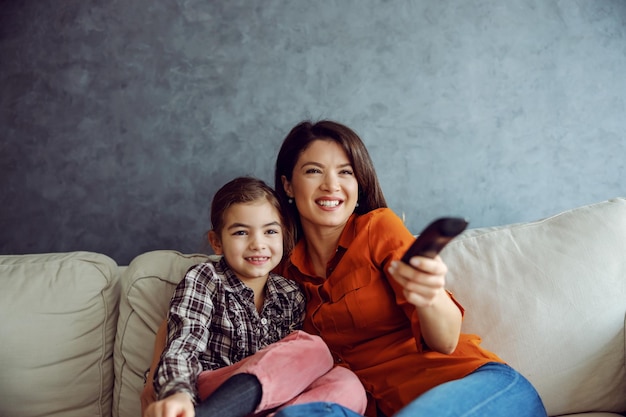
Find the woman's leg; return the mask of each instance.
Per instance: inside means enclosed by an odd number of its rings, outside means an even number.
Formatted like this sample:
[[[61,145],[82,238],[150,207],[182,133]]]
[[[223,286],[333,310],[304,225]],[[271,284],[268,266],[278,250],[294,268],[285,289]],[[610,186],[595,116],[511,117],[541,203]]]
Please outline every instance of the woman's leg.
[[[398,412],[394,417],[481,417],[485,416],[496,417],[546,417],[546,411],[538,394],[532,385],[520,374],[509,366],[498,363],[489,363],[479,368],[464,378],[439,385],[423,394]]]
[[[294,405],[283,408],[276,413],[273,417],[362,417],[362,415],[358,414],[351,410],[337,404],[325,402],[315,402],[311,403]]]
[[[199,397],[204,400],[229,378],[235,374],[244,373],[255,375],[262,387],[262,398],[255,412],[272,409],[282,405],[296,397],[310,386],[316,380],[327,373],[333,366],[333,359],[326,345],[318,336],[314,336],[301,331],[296,331],[283,339],[230,366],[212,371],[207,371],[200,374],[197,381]]]

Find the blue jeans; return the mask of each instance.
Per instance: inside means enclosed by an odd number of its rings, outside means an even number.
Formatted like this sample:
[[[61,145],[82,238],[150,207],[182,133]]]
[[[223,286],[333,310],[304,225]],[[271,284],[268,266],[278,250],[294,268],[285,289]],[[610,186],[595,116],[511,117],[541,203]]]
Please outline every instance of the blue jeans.
[[[489,363],[463,378],[442,384],[428,391],[414,400],[392,417],[508,417],[512,416],[521,417],[547,417],[546,411],[538,394],[532,385],[520,374],[509,366],[498,363]],[[275,417],[359,417],[359,415],[336,404],[318,402],[287,407],[277,413]]]

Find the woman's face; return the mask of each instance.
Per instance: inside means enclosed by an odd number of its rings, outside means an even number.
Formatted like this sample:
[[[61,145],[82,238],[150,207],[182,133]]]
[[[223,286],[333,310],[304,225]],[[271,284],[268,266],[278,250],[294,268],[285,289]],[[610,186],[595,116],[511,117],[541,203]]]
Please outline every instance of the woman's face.
[[[342,228],[356,207],[358,196],[358,183],[348,156],[339,144],[332,141],[319,139],[311,143],[300,155],[293,170],[291,182],[283,177],[283,185],[288,196],[294,199],[300,216],[302,225],[305,230],[308,226],[321,227]]]

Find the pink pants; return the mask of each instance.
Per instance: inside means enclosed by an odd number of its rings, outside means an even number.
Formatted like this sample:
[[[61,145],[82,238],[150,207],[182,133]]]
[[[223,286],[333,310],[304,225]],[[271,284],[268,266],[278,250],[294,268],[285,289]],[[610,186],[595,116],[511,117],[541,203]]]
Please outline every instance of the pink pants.
[[[342,367],[334,367],[332,356],[322,338],[297,330],[279,341],[232,365],[215,370],[205,371],[200,374],[197,381],[199,396],[203,401],[231,376],[240,373],[254,374],[262,385],[262,398],[254,414],[274,409],[282,406],[320,401],[338,403],[360,414],[364,413],[367,403],[365,391],[357,376],[351,371]]]

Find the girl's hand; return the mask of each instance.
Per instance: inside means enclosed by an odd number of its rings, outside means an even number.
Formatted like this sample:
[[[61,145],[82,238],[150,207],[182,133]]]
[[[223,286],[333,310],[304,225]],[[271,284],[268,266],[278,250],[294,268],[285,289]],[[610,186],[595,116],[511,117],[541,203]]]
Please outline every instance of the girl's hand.
[[[429,307],[435,302],[438,297],[445,293],[445,276],[448,270],[440,255],[433,259],[425,257],[416,256],[411,259],[411,266],[407,265],[403,262],[399,261],[393,261],[388,270],[389,274],[402,286],[407,301],[419,308]]]
[[[154,402],[148,406],[142,417],[194,417],[195,415],[194,405],[189,394],[183,392],[179,392],[171,395],[162,400]]]

